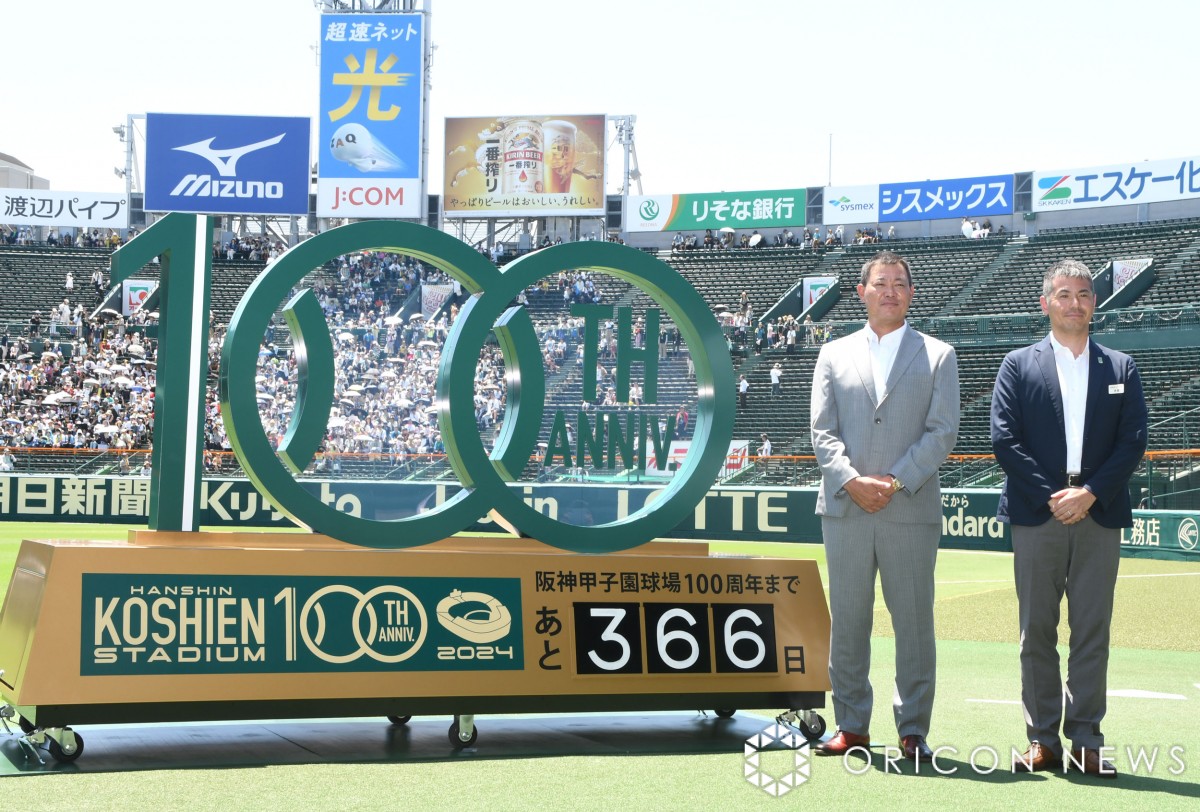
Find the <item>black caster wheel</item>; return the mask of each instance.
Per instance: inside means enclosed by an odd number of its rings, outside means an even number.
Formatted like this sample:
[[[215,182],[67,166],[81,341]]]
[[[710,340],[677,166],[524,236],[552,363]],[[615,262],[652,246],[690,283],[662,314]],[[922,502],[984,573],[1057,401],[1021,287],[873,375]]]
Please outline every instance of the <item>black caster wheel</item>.
[[[472,731],[469,740],[464,740],[459,736],[460,728],[457,720],[451,724],[448,733],[448,737],[451,744],[454,748],[460,750],[471,746],[476,743],[478,736],[478,727],[472,727]]]
[[[393,715],[387,716],[388,721],[395,725],[404,725],[411,720],[412,716],[410,715],[401,716]]]
[[[722,719],[728,719],[733,717],[736,713],[736,709],[716,709],[714,712],[716,716]]]
[[[59,743],[59,742],[53,739],[48,739],[48,750],[50,754],[56,761],[66,763],[74,762],[81,756],[84,750],[84,740],[77,731],[74,735],[75,741],[75,746],[71,752],[65,751]]]
[[[18,723],[20,728],[24,734],[28,735],[36,730],[36,726],[23,716],[18,718]]]
[[[827,729],[826,723],[823,717],[819,715],[814,715],[814,721],[811,725],[802,720],[798,720],[798,727],[801,733],[810,741],[815,741],[820,739],[825,733]]]

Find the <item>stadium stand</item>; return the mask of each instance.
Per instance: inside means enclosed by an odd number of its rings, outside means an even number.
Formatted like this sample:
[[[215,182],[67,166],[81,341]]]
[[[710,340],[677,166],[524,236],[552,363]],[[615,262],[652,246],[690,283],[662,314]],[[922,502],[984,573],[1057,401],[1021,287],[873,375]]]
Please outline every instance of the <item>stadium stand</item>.
[[[985,240],[898,241],[887,245],[853,245],[826,254],[827,264],[832,254],[833,262],[826,267],[831,275],[837,275],[844,295],[827,317],[832,320],[848,320],[861,319],[862,307],[853,293],[860,278],[862,265],[882,248],[899,252],[908,260],[915,273],[914,282],[917,294],[910,309],[910,317],[945,315],[947,307],[956,297],[972,289],[991,275],[995,265],[1010,245],[1010,239],[1003,237],[992,237]]]
[[[753,322],[787,297],[804,276],[836,276],[843,297],[822,320],[836,337],[861,328],[863,312],[854,290],[863,263],[880,248],[898,251],[912,262],[917,293],[909,316],[914,325],[957,346],[960,366],[962,423],[956,455],[989,455],[988,420],[992,382],[1005,352],[1043,336],[1047,327],[1037,303],[1041,274],[1050,263],[1069,256],[1084,260],[1095,272],[1117,258],[1153,257],[1156,280],[1132,307],[1097,316],[1095,327],[1104,342],[1133,354],[1142,372],[1150,414],[1152,450],[1191,449],[1200,437],[1200,316],[1195,312],[1194,293],[1200,281],[1200,219],[1174,222],[1048,230],[1031,238],[1008,235],[979,239],[898,240],[879,245],[847,245],[820,252],[795,248],[662,252],[658,254],[688,280],[718,313],[739,311],[747,299]],[[749,404],[737,414],[734,440],[748,444],[752,456],[767,433],[775,456],[791,462],[751,465],[737,480],[805,484],[816,474],[812,462],[794,458],[812,454],[808,433],[809,388],[818,348],[798,341],[793,353],[778,345],[755,354],[751,336],[732,338],[736,373],[750,380]],[[45,319],[39,344],[27,336],[29,317],[57,305],[64,296],[63,280],[69,270],[76,280],[73,301],[92,297],[89,280],[96,269],[107,275],[109,250],[18,245],[0,247],[0,268],[8,293],[0,304],[7,335],[29,353],[47,347]],[[548,439],[554,412],[599,414],[630,409],[629,403],[603,403],[613,382],[602,382],[598,403],[583,404],[581,331],[573,328],[570,306],[590,279],[589,275],[563,275],[522,296],[545,345],[549,395],[540,440]],[[362,338],[369,331],[375,339],[373,369],[403,371],[389,354],[411,341],[441,340],[443,334],[406,332],[402,319],[394,342],[380,323],[384,314],[409,313],[417,306],[415,288],[400,280],[385,291],[376,283],[359,304],[382,305],[371,321],[350,307],[337,325],[353,331],[354,342],[341,350],[363,353]],[[390,454],[384,476],[446,477],[449,473],[434,442],[397,453],[386,432],[368,431],[371,441],[344,443],[334,452],[343,477],[356,471],[356,454]],[[679,410],[695,415],[696,401],[685,348],[668,339],[659,367],[660,423]],[[217,336],[263,263],[222,259],[213,266],[212,309]],[[85,472],[113,468],[112,454],[100,448],[78,455],[16,449],[20,469]],[[637,314],[654,304],[644,292],[616,278],[596,277],[597,299],[607,306],[631,306]],[[336,297],[355,287],[334,262],[311,273],[305,283]],[[982,483],[995,474],[987,460],[959,462],[948,478]],[[51,384],[16,400],[22,422],[35,415],[37,402],[54,391]],[[480,408],[480,430],[493,438],[503,415],[503,391],[498,409]],[[559,463],[544,470],[533,460],[527,473],[541,477],[578,475]],[[777,362],[781,368],[782,394],[771,395],[770,370]],[[436,346],[421,358],[427,383],[436,360]],[[287,354],[288,339],[282,323],[276,341],[280,353]],[[665,312],[661,323],[670,337],[674,326]],[[72,336],[56,335],[70,354]],[[381,465],[364,465],[361,470],[379,475]],[[7,441],[18,445],[22,434],[9,431]],[[652,348],[658,337],[646,335],[642,340]],[[688,439],[692,425],[677,436]]]

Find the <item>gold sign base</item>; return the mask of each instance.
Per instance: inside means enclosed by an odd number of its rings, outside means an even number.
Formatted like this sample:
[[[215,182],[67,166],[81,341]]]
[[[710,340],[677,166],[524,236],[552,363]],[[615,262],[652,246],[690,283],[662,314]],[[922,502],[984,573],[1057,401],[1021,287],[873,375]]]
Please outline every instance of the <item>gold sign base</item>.
[[[469,715],[481,713],[823,707],[828,678],[829,616],[816,564],[807,560],[712,557],[703,543],[654,542],[624,553],[598,556],[571,555],[528,539],[456,537],[414,550],[373,550],[305,534],[133,532],[126,542],[27,540],[22,543],[0,620],[0,693],[26,723],[49,729],[83,724],[351,716]]]

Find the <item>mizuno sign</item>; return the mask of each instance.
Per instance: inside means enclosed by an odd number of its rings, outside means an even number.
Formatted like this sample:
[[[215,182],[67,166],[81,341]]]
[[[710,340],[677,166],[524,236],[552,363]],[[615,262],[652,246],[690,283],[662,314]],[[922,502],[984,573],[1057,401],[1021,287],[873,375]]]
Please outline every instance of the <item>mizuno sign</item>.
[[[221,180],[213,178],[209,175],[201,175],[189,174],[183,178],[170,194],[183,197],[204,196],[227,198],[257,198],[278,199],[283,197],[283,183],[276,182]]]
[[[146,187],[145,208],[149,211],[221,214],[306,214],[308,210],[311,120],[305,118],[148,114],[146,133]]]

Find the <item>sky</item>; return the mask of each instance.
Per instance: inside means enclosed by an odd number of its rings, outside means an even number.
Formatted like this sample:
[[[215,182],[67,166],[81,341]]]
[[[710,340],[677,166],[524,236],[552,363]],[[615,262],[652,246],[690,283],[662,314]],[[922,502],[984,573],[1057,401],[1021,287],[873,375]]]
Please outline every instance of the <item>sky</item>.
[[[895,182],[1058,169],[1200,155],[1200,108],[1194,102],[1194,33],[1200,20],[1200,4],[1185,0],[1142,0],[1135,4],[1105,0],[973,5],[939,0],[861,1],[846,5],[799,0],[550,2],[546,0],[427,0],[434,51],[429,116],[429,192],[441,191],[445,117],[585,114],[636,115],[635,142],[645,195]],[[315,116],[318,104],[317,44],[320,14],[311,0],[248,0],[220,5],[146,0],[60,0],[50,5],[23,3],[7,7],[0,66],[7,90],[0,130],[0,153],[11,154],[62,191],[120,191],[125,182],[112,171],[124,165],[124,147],[111,129],[145,112]],[[608,151],[609,194],[618,192],[623,154],[615,146]]]

